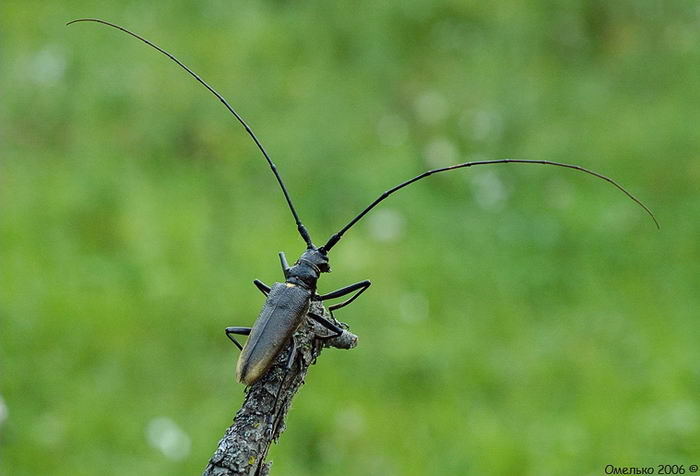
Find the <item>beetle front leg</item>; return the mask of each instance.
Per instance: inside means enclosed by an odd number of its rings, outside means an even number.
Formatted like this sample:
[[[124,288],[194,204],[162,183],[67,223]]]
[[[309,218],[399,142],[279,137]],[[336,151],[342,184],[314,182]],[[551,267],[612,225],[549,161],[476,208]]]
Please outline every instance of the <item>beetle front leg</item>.
[[[242,352],[243,348],[242,346],[231,334],[242,335],[249,335],[251,331],[251,327],[227,327],[225,330],[226,335]]]
[[[285,279],[288,277],[289,266],[284,252],[279,252],[280,263],[282,268]]]

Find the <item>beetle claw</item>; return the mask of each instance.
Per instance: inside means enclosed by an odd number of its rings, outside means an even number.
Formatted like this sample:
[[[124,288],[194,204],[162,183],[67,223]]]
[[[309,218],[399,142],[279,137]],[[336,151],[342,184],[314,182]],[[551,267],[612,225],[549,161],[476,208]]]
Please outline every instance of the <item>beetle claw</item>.
[[[267,418],[267,430],[268,436],[272,436],[272,435],[274,431],[274,424],[275,418],[274,414],[270,414]]]

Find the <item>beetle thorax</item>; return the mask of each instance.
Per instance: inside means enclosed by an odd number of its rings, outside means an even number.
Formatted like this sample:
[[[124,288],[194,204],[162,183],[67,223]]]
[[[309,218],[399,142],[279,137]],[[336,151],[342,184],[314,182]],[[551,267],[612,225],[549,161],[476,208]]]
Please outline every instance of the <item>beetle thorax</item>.
[[[321,252],[317,249],[310,248],[305,251],[297,261],[294,266],[290,267],[287,273],[286,280],[291,283],[315,290],[317,281],[322,273],[331,271],[328,261],[327,255]]]

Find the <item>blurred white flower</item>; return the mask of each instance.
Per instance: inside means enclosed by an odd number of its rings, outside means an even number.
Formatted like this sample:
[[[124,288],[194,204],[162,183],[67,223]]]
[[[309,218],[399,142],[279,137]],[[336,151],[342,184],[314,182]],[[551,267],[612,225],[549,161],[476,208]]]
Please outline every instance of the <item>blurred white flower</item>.
[[[388,242],[395,241],[403,235],[405,222],[403,215],[391,208],[384,208],[386,209],[376,210],[374,214],[369,216],[369,223],[368,221],[370,235],[376,240],[382,242]]]
[[[151,420],[146,429],[146,437],[150,446],[161,451],[167,457],[174,460],[181,460],[186,458],[189,454],[191,446],[191,441],[189,435],[182,430],[174,421],[166,417],[159,417]]]
[[[54,46],[49,45],[34,54],[29,63],[28,73],[29,79],[36,83],[43,85],[51,85],[59,81],[63,77],[66,67],[66,60],[65,55]]]
[[[360,407],[346,407],[337,412],[335,420],[336,427],[345,437],[352,438],[358,437],[364,433],[366,425],[364,417]]]
[[[415,100],[414,107],[417,116],[420,121],[426,124],[433,125],[438,123],[446,118],[449,112],[449,104],[443,95],[436,91],[427,91],[421,95]]]
[[[466,110],[459,116],[459,126],[464,136],[478,141],[498,139],[502,135],[503,123],[502,116],[496,111],[487,109],[480,109],[476,110]]]
[[[424,150],[424,159],[429,167],[436,168],[447,166],[457,163],[458,159],[458,150],[454,143],[445,137],[440,137],[428,143]]]
[[[0,425],[1,425],[7,420],[8,416],[8,410],[4,400],[1,395],[0,397]]]
[[[482,171],[474,174],[470,179],[474,196],[477,202],[482,208],[492,210],[501,209],[503,206],[508,194],[506,189],[496,172],[490,170]],[[476,160],[482,160],[478,158]]]

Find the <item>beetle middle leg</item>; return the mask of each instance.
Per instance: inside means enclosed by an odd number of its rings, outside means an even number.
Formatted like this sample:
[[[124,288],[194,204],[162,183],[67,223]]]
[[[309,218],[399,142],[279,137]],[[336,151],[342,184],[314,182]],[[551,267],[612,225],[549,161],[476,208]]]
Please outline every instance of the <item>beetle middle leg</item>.
[[[316,338],[321,339],[328,339],[340,336],[343,332],[343,329],[334,324],[325,318],[309,311],[308,316],[321,325],[327,329],[334,332],[334,334],[326,336],[316,336]]]
[[[243,347],[233,335],[233,334],[240,335],[249,335],[252,328],[248,327],[227,327],[225,330],[226,335],[242,352]],[[255,279],[253,282],[258,289],[266,296],[268,295],[271,290],[271,288],[258,279]]]
[[[225,330],[226,335],[242,352],[243,348],[242,345],[232,336],[233,334],[240,335],[249,335],[251,331],[251,327],[227,327]]]
[[[358,292],[348,299],[338,304],[331,306],[328,308],[331,312],[350,304],[366,290],[372,283],[368,280],[358,282],[329,293],[319,296],[320,301],[341,297],[351,293],[354,291],[359,290]]]
[[[348,299],[340,303],[327,307],[331,315],[334,318],[333,311],[348,305],[360,296],[371,284],[370,280],[365,280],[347,286],[332,292],[323,295],[319,295],[318,298],[321,301],[345,296],[355,291],[358,291]],[[343,329],[333,323],[322,316],[309,312],[308,316],[327,329],[335,333],[327,336],[317,336],[318,339],[328,339],[338,337],[343,334]]]

